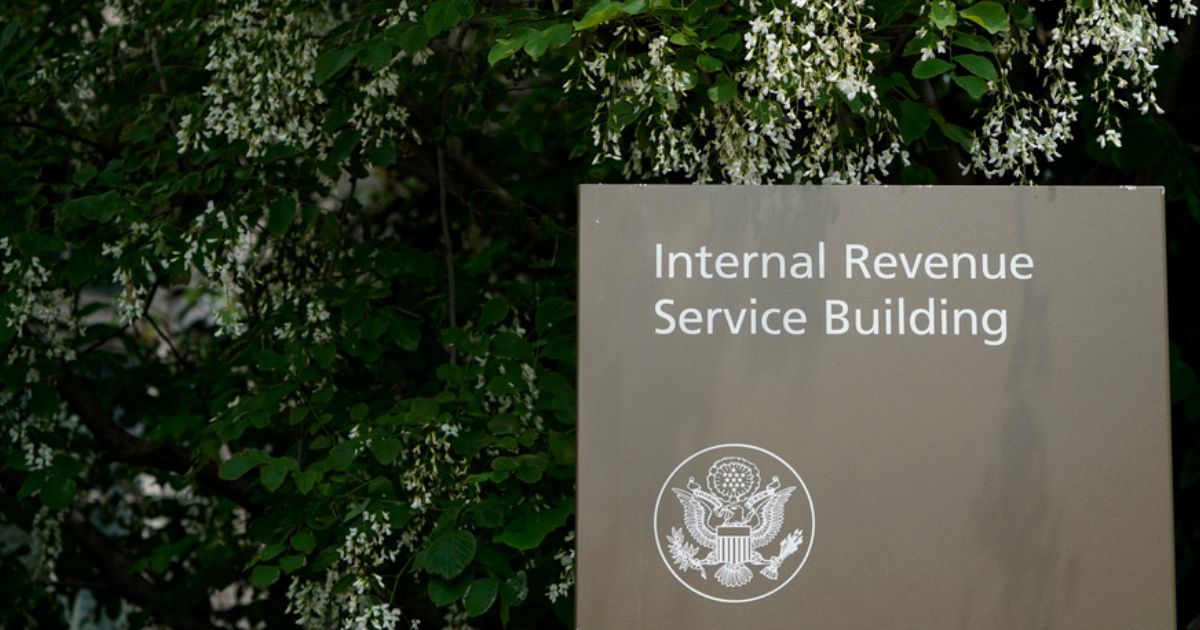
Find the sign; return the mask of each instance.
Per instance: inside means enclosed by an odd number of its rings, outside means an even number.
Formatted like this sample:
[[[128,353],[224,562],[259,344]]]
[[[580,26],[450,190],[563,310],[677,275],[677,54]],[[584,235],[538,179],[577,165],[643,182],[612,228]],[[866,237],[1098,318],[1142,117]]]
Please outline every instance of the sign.
[[[1175,628],[1163,210],[1161,188],[591,186],[581,187],[577,620],[579,628]]]

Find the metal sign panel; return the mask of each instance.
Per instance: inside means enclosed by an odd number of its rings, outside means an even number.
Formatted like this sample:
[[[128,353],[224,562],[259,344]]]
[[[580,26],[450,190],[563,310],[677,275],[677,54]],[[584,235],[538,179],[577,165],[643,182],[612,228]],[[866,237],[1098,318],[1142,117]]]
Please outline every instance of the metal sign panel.
[[[1174,599],[1162,189],[1142,188],[595,186],[581,188],[577,616],[579,628],[1174,628]]]

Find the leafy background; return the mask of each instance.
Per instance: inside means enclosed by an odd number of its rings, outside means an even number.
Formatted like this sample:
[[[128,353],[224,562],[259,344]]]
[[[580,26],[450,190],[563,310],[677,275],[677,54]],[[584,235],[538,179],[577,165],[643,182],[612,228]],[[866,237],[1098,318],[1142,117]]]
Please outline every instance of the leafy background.
[[[540,627],[572,624],[575,403],[576,185],[582,182],[658,181],[1121,184],[1166,186],[1179,624],[1200,618],[1200,444],[1197,315],[1193,302],[1200,192],[1196,168],[1196,23],[1180,15],[1191,3],[1069,2],[920,2],[740,3],[721,0],[549,2],[92,1],[46,3],[12,0],[0,7],[0,349],[0,480],[0,626],[9,627],[410,626]],[[1056,21],[1100,15],[1106,32],[1148,37],[1156,24],[1173,25],[1176,39],[1106,48],[1088,39],[1079,52],[1055,47]],[[749,47],[756,20],[765,33],[794,22],[793,41],[817,43],[771,77]],[[1056,90],[1056,75],[1077,83],[1079,99]],[[1041,124],[1037,134],[1013,135],[1021,121]],[[1162,111],[1142,105],[1133,94],[1153,94]],[[831,58],[850,70],[828,76]],[[1045,63],[1072,61],[1057,75]]]

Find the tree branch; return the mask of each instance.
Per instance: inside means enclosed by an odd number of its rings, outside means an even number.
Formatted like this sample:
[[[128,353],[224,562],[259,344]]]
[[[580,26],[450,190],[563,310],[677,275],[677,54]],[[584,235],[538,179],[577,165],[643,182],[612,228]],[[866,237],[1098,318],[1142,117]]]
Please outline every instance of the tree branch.
[[[152,583],[134,571],[132,563],[123,550],[112,540],[103,535],[78,511],[71,510],[64,520],[64,526],[80,544],[96,569],[104,576],[106,584],[130,602],[150,611],[152,615],[161,620],[163,611],[178,610],[181,605],[195,608],[196,602],[182,603],[167,600],[161,587]],[[169,620],[178,627],[190,630],[210,627],[205,613],[200,619],[195,614],[185,613]]]
[[[447,152],[447,156],[453,162],[455,167],[460,171],[479,188],[489,193],[503,206],[507,209],[513,209],[521,204],[500,184],[466,157],[457,152]]]
[[[22,121],[0,121],[0,127],[13,128],[20,128],[40,131],[82,143],[95,151],[102,157],[110,157],[114,156],[114,151],[102,143],[89,139],[71,131],[48,126],[36,122]]]
[[[59,393],[93,435],[107,456],[114,461],[185,474],[194,468],[189,452],[181,446],[163,441],[136,437],[130,434],[113,420],[110,413],[104,409],[95,395],[96,385],[72,373],[65,372],[56,379]],[[245,508],[253,514],[260,514],[263,507],[254,499],[248,483],[229,481],[220,478],[215,467],[212,463],[195,468],[195,479]]]
[[[450,327],[457,327],[456,300],[456,281],[454,267],[453,247],[450,233],[447,204],[447,190],[445,168],[446,139],[443,135],[437,147],[437,170],[439,210],[447,278],[447,308]],[[450,115],[449,90],[452,78],[457,68],[461,55],[460,49],[466,33],[466,25],[459,24],[449,36],[450,46],[450,56],[447,62],[446,72],[440,89],[441,109],[443,124],[448,120]],[[450,364],[456,363],[456,350],[451,347],[450,354]]]
[[[162,597],[163,585],[156,585],[134,571],[127,553],[114,541],[100,533],[81,512],[73,509],[68,512],[63,520],[63,526],[79,543],[85,554],[92,561],[87,565],[96,569],[103,581],[74,579],[69,577],[61,577],[53,581],[56,585],[108,592],[150,611],[157,619],[164,621],[161,612],[178,608],[176,603],[168,601]],[[207,608],[200,608],[193,603],[188,604],[195,609],[192,614],[186,614],[172,620],[178,627],[190,630],[211,627],[206,621],[208,612]],[[0,470],[0,487],[4,487],[6,491],[14,493],[23,485],[26,475],[19,470]]]

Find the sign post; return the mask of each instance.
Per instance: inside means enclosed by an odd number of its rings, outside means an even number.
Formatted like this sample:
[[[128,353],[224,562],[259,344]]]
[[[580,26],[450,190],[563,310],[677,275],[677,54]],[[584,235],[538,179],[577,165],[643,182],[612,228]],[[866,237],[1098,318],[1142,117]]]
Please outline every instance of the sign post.
[[[1173,628],[1175,623],[1162,189],[1156,188],[593,186],[581,188],[577,625],[581,628]]]

